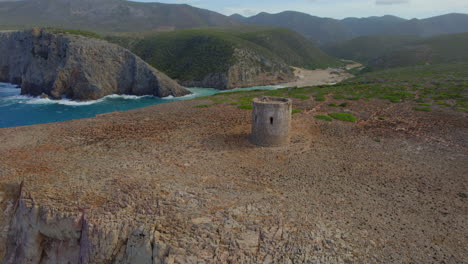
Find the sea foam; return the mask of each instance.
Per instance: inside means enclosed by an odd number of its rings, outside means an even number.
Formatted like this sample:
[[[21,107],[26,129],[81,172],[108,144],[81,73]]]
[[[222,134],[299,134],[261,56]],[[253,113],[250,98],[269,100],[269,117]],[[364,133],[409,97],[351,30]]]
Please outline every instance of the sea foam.
[[[16,101],[17,103],[30,104],[54,104],[72,106],[84,106],[91,105],[103,102],[107,100],[137,100],[143,98],[154,97],[151,96],[119,95],[113,94],[114,95],[109,95],[102,98],[96,100],[80,101],[75,101],[70,99],[64,98],[59,100],[55,100],[47,98],[19,95],[4,97],[3,96],[2,100],[11,102]]]

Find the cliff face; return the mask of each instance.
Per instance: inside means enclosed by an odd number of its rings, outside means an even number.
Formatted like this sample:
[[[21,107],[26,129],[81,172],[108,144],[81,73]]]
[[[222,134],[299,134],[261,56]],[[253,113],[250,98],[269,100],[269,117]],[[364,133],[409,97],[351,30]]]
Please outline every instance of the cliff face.
[[[44,263],[53,264],[68,263],[72,264],[85,263],[131,263],[152,264],[167,263],[167,259],[174,258],[174,252],[170,253],[170,247],[159,240],[159,232],[150,227],[130,219],[120,220],[104,218],[90,223],[85,212],[73,213],[56,212],[50,208],[38,206],[31,198],[24,197],[25,193],[21,192],[15,208],[6,245],[7,254],[5,255],[2,263],[9,264],[19,264]]]
[[[153,95],[160,97],[185,95],[191,93],[164,74],[153,68],[129,51],[116,45],[101,40],[66,34],[55,34],[39,28],[27,31],[4,32],[0,33],[0,81],[13,83],[21,86],[22,94],[37,96],[45,94],[54,99],[65,97],[76,100],[94,100],[112,94]]]
[[[203,78],[203,80],[183,81],[179,81],[182,85],[190,87],[198,87],[213,88],[223,90],[246,87],[272,85],[292,81],[295,77],[292,69],[287,65],[279,61],[273,60],[261,55],[254,51],[246,49],[242,49],[236,48],[233,54],[235,63],[229,66],[228,71],[222,72],[210,73]]]

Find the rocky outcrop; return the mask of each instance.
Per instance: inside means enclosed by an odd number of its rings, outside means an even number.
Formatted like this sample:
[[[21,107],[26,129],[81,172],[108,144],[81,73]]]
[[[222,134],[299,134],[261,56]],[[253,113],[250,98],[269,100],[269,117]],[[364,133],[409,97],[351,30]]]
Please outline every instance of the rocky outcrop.
[[[213,88],[223,90],[246,87],[261,86],[278,84],[293,81],[295,77],[293,69],[286,64],[278,60],[271,59],[261,55],[253,50],[236,48],[233,55],[235,63],[229,67],[228,71],[224,72],[209,73],[202,80],[180,81],[181,84],[188,87],[198,87]]]
[[[152,264],[167,263],[168,259],[174,258],[174,252],[170,253],[170,247],[164,243],[159,241],[159,233],[149,224],[139,223],[131,219],[117,219],[106,216],[96,221],[87,219],[87,213],[85,209],[80,212],[60,212],[54,208],[39,206],[28,193],[20,190],[19,198],[16,202],[8,236],[7,251],[2,263],[9,264],[17,264],[46,263],[53,264],[68,263],[72,264],[85,263],[131,263]]]
[[[300,235],[286,226],[278,226],[277,220],[260,225],[247,221],[235,220],[247,216],[254,218],[271,217],[271,212],[263,205],[236,206],[211,217],[184,218],[191,214],[200,214],[203,204],[196,197],[188,193],[178,191],[169,195],[168,200],[161,201],[156,204],[158,208],[150,218],[133,215],[135,208],[129,207],[125,211],[114,214],[102,212],[98,213],[84,208],[80,211],[63,210],[55,207],[40,205],[29,192],[22,190],[15,204],[14,213],[10,220],[8,238],[0,242],[6,243],[7,248],[2,264],[99,264],[103,263],[116,264],[154,264],[177,263],[295,263],[306,259],[310,263],[344,263],[341,258],[328,256],[314,249],[320,246],[328,230],[322,229],[317,232],[306,232]]]
[[[181,96],[191,93],[176,82],[157,70],[153,68],[128,50],[102,40],[69,34],[58,34],[42,29],[35,29],[26,31],[0,32],[0,81],[13,83],[21,86],[22,94],[37,96],[44,94],[54,99],[65,97],[76,100],[94,100],[112,94],[151,95],[160,97],[173,96]]]

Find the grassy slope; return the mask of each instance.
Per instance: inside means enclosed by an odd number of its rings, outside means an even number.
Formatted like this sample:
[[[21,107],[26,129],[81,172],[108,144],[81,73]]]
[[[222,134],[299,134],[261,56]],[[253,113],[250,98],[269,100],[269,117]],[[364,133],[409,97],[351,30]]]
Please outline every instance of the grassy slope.
[[[243,48],[252,50],[266,58],[282,62],[292,66],[302,67],[311,69],[337,66],[341,65],[341,61],[327,55],[317,48],[310,42],[297,33],[286,29],[258,26],[244,26],[242,27],[218,28],[208,28],[185,30],[153,34],[149,36],[145,36],[140,40],[136,40],[134,33],[127,37],[108,37],[108,40],[130,49],[149,63],[174,78],[182,80],[199,80],[209,73],[226,71],[236,60],[232,57],[235,48]]]
[[[460,34],[454,34],[438,36],[416,41],[399,49],[384,55],[370,63],[371,67],[376,68],[385,68],[405,66],[431,64],[458,62],[463,62],[468,61],[468,54],[467,50],[468,44],[468,33],[462,33]]]
[[[368,64],[375,69],[429,64],[433,64],[468,61],[468,52],[465,51],[468,46],[468,33],[462,33],[460,34],[451,34],[428,38],[420,38],[412,36],[375,36],[361,37],[329,46],[325,49],[331,54],[338,57],[359,61]]]
[[[269,91],[251,91],[220,94],[210,97],[214,104],[225,103],[235,105],[242,109],[249,109],[253,98],[264,95],[286,97],[304,100],[311,98],[318,101],[323,101],[337,107],[336,111],[341,109],[354,101],[363,100],[382,99],[389,103],[399,103],[405,101],[413,101],[423,106],[414,111],[431,111],[432,109],[449,107],[455,110],[464,112],[468,112],[468,63],[452,63],[446,64],[417,66],[396,68],[375,72],[367,73],[339,84],[293,88],[292,87]],[[207,98],[199,98],[202,100]]]
[[[337,59],[330,56],[314,46],[307,40],[293,31],[281,28],[274,28],[274,29],[257,32],[251,32],[238,34],[239,37],[254,43],[267,49],[274,53],[281,58],[288,64],[298,67],[310,69],[323,68],[334,66],[340,66],[341,62]]]
[[[131,49],[134,52],[150,64],[169,75],[170,77],[181,80],[200,80],[210,72],[223,72],[228,70],[230,64],[234,63],[233,59],[234,45],[233,38],[217,32],[207,32],[204,30],[184,30],[184,31],[161,33],[154,36],[145,38],[134,45]]]
[[[324,50],[336,57],[357,61],[364,63],[368,63],[374,59],[383,55],[388,52],[402,47],[412,42],[416,41],[419,37],[400,35],[379,35],[377,36],[366,36],[355,38],[351,40],[345,41],[324,46]]]

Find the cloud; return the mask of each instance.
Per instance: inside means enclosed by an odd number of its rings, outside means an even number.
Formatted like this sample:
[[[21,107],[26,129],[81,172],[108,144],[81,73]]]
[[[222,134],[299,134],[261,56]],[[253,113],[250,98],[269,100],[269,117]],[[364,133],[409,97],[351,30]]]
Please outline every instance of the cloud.
[[[410,2],[409,0],[376,0],[375,4],[376,3],[378,5],[393,5],[402,4],[406,4]]]

